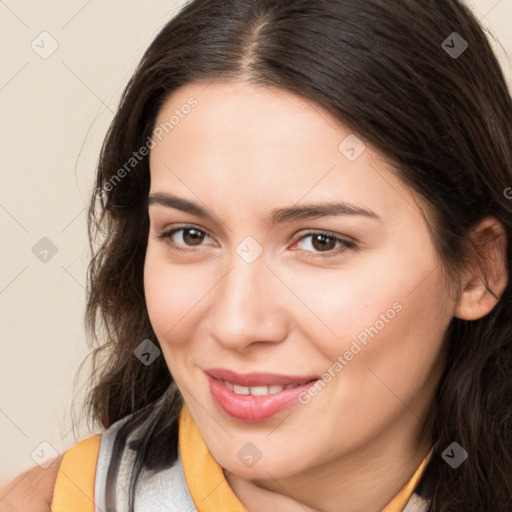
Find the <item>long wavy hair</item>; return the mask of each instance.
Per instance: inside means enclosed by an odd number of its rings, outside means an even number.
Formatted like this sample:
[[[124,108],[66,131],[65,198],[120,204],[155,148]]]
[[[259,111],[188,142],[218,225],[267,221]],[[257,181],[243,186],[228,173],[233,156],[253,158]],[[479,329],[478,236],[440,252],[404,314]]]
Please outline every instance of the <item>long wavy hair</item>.
[[[150,178],[149,157],[129,160],[152,137],[158,112],[169,96],[179,88],[199,80],[241,80],[264,86],[277,87],[318,103],[384,156],[401,180],[424,198],[432,213],[429,229],[437,252],[450,277],[457,283],[471,255],[483,255],[469,233],[482,218],[493,215],[506,228],[506,269],[510,277],[512,246],[512,100],[504,77],[483,30],[471,11],[458,0],[195,0],[188,3],[165,25],[146,51],[127,86],[103,144],[88,213],[88,230],[92,257],[87,274],[86,328],[93,361],[85,410],[88,417],[106,428],[127,415],[115,444],[107,479],[106,510],[115,511],[115,481],[119,458],[129,435],[137,429],[138,438],[130,444],[135,454],[129,494],[129,510],[133,510],[136,483],[143,468],[162,470],[176,462],[178,435],[177,421],[183,400],[162,356],[146,367],[133,353],[145,338],[158,344],[145,304],[143,270],[149,225],[147,206]],[[454,317],[445,335],[446,365],[422,432],[432,437],[433,453],[425,474],[432,484],[420,486],[419,492],[430,501],[429,512],[510,511],[512,491],[512,288],[509,283],[491,312],[476,321],[465,321]],[[468,460],[454,471],[440,455],[455,440],[470,454]],[[464,49],[463,39],[468,46],[459,56],[449,49]],[[485,280],[488,291],[497,297]]]

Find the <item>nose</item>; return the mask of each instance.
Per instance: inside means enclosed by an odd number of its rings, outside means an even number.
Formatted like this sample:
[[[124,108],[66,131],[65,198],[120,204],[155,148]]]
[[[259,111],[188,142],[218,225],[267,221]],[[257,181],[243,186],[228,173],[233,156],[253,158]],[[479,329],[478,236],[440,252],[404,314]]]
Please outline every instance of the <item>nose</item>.
[[[277,343],[283,341],[287,335],[289,317],[286,312],[287,290],[283,284],[267,266],[267,262],[263,254],[253,262],[249,263],[235,253],[228,271],[212,292],[209,328],[211,336],[221,345],[225,348],[232,351],[242,351],[257,344],[270,343]]]

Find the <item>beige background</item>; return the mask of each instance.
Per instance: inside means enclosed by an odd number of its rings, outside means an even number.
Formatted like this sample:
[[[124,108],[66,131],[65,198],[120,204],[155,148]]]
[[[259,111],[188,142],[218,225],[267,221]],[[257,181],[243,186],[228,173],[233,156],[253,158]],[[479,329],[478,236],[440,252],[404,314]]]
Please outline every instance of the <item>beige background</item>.
[[[73,398],[80,404],[80,390],[87,372],[85,367],[78,382],[73,382],[79,365],[88,353],[83,326],[85,299],[85,274],[88,257],[85,208],[93,185],[94,169],[103,137],[115,111],[121,92],[147,45],[183,2],[174,0],[152,0],[148,2],[83,0],[34,2],[0,1],[0,30],[4,38],[0,84],[2,178],[0,192],[0,220],[3,236],[0,282],[1,331],[0,394],[0,483],[50,457],[53,449],[60,453],[91,432],[84,423],[75,438],[73,433],[70,412]],[[490,39],[512,86],[512,0],[476,0],[471,3],[486,28],[499,42]],[[58,251],[43,263],[31,250],[42,237],[49,238]],[[44,54],[57,44],[57,48],[50,56]]]

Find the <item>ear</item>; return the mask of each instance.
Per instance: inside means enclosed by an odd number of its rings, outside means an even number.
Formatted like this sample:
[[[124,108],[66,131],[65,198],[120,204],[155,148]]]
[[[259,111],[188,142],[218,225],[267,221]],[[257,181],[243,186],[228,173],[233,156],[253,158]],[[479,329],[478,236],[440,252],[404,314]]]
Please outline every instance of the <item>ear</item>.
[[[495,217],[485,217],[470,233],[471,238],[482,253],[481,260],[475,255],[467,268],[462,290],[456,310],[455,316],[464,320],[476,320],[488,314],[497,303],[507,285],[508,279],[506,255],[506,232],[502,224]],[[490,290],[486,286],[486,279]]]

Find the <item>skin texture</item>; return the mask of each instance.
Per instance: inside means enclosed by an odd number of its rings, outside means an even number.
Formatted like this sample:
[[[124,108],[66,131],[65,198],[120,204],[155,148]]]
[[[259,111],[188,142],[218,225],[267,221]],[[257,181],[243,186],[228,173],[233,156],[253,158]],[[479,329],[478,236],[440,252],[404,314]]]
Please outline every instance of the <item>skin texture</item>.
[[[50,512],[50,505],[52,500],[54,488],[58,472],[62,459],[62,454],[50,465],[44,469],[39,466],[34,467],[19,475],[13,480],[7,484],[0,486],[0,512]]]
[[[206,219],[158,204],[149,205],[150,227],[144,274],[145,292],[150,318],[167,364],[212,455],[221,466],[231,487],[250,512],[338,511],[342,502],[344,512],[379,511],[396,495],[431,449],[430,439],[414,442],[443,369],[443,337],[453,315],[472,320],[485,315],[496,304],[476,277],[469,273],[458,294],[443,272],[420,208],[421,200],[394,175],[379,153],[368,146],[355,161],[349,161],[337,148],[351,132],[316,104],[284,91],[238,82],[193,83],[178,91],[164,104],[156,124],[164,122],[193,95],[199,104],[159,141],[150,153],[151,193],[168,193],[194,202],[209,210],[214,219]],[[215,367],[229,368],[241,373],[257,371],[294,375],[322,375],[347,351],[358,334],[373,325],[398,302],[400,309],[379,331],[307,405],[298,403],[268,420],[251,424],[231,419],[218,408],[209,392],[205,369]],[[297,220],[272,227],[266,220],[272,209],[334,200],[345,201],[370,209],[381,217],[381,221],[361,216],[344,216]],[[317,237],[298,238],[314,229],[357,241],[358,250],[347,248],[339,253],[339,243],[317,244]],[[237,254],[237,246],[250,235],[264,252],[250,264]],[[249,469],[236,454],[249,441],[262,453],[262,459]],[[160,240],[159,233],[178,227],[202,230],[202,238],[189,231],[179,231],[170,238]],[[502,266],[493,272],[501,291],[507,282]],[[487,220],[481,229],[500,228]],[[172,242],[188,251],[181,253],[171,247]]]

